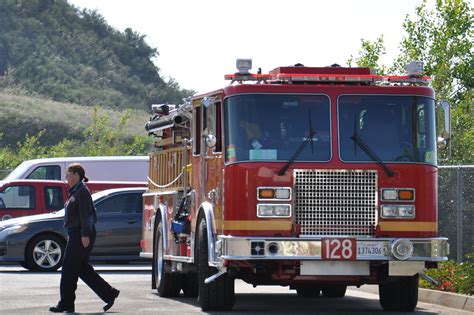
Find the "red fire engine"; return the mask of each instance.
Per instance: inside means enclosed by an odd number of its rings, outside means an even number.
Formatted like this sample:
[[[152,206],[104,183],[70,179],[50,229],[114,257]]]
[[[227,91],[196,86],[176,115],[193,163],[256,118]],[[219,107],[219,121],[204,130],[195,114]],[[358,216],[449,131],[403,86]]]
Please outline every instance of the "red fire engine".
[[[145,127],[155,139],[156,150],[150,154],[149,189],[144,196],[144,225],[141,256],[153,259],[152,285],[162,297],[178,296],[182,289],[185,296],[198,298],[202,310],[229,310],[235,305],[234,280],[239,279],[253,285],[286,285],[303,297],[344,297],[348,285],[379,284],[380,304],[384,310],[414,311],[418,299],[418,278],[426,268],[435,268],[438,262],[448,260],[448,240],[438,236],[437,217],[437,146],[445,146],[449,136],[449,104],[442,103],[439,112],[445,116],[444,132],[437,139],[434,93],[428,85],[429,78],[421,75],[422,63],[412,62],[407,76],[382,76],[374,74],[367,68],[346,68],[338,66],[315,68],[298,65],[276,68],[268,74],[250,74],[251,60],[241,59],[237,61],[238,73],[224,76],[232,83],[222,89],[187,99],[183,105],[152,105],[154,115]]]

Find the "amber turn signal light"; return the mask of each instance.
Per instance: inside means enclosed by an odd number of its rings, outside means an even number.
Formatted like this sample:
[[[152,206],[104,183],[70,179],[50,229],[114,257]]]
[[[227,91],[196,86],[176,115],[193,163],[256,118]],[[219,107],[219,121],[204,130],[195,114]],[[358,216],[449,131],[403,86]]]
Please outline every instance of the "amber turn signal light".
[[[274,189],[259,189],[259,198],[264,199],[273,199],[275,195],[275,193]]]
[[[413,201],[414,199],[414,190],[409,190],[399,189],[398,192],[398,199],[400,200]]]

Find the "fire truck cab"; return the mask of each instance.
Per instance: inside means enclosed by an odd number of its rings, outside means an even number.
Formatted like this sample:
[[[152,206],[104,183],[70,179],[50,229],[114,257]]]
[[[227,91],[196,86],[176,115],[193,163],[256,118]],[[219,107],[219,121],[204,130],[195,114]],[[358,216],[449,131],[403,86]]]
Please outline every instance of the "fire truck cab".
[[[374,74],[367,68],[346,68],[337,66],[314,68],[300,65],[276,68],[268,74],[250,74],[251,60],[237,61],[239,72],[224,77],[232,83],[219,90],[187,99],[183,105],[153,105],[153,116],[145,127],[155,139],[156,150],[150,153],[149,188],[144,195],[144,226],[141,257],[153,258],[152,285],[163,298],[177,296],[182,290],[185,296],[197,297],[203,311],[232,309],[235,300],[234,279],[240,279],[252,285],[286,285],[303,297],[344,297],[347,285],[379,284],[380,305],[384,310],[413,311],[418,301],[418,278],[426,268],[436,268],[438,262],[447,260],[449,249],[447,239],[438,236],[437,215],[437,142],[434,91],[428,86],[429,78],[421,75],[421,63],[411,63],[408,76],[382,76]],[[449,139],[449,106],[443,105],[446,124],[438,145],[444,145]]]

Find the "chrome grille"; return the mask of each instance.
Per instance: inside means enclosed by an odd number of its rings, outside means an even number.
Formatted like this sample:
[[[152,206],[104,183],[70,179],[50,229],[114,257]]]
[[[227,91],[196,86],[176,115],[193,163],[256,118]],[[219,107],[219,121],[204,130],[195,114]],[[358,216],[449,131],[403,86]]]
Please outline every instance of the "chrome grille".
[[[377,209],[377,172],[368,170],[294,170],[295,186],[295,208],[296,222],[300,227],[300,236],[374,236],[375,232]]]

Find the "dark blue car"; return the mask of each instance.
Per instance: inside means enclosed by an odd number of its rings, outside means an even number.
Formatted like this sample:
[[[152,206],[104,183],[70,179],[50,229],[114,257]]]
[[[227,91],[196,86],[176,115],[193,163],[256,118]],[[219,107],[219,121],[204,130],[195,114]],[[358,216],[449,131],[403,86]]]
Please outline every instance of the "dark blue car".
[[[98,220],[96,227],[97,233],[96,243],[91,254],[91,261],[127,261],[140,260],[140,244],[142,229],[142,195],[147,188],[121,188],[102,191],[92,195],[97,212]],[[67,233],[63,226],[64,209],[56,212],[45,214],[22,217],[0,222],[0,262],[18,262],[25,268],[36,271],[53,271],[58,269],[61,265],[67,238]]]

